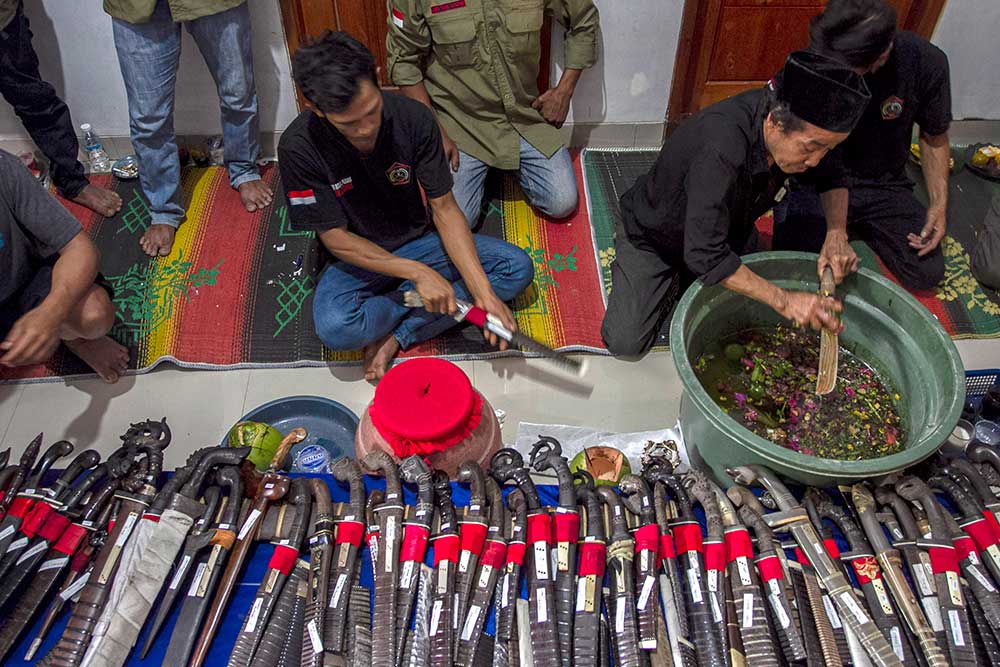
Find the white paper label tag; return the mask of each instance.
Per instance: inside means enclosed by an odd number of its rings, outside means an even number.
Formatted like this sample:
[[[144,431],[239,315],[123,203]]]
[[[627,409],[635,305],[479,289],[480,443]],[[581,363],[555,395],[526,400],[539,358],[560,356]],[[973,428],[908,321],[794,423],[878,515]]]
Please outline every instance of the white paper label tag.
[[[753,617],[754,595],[753,593],[743,593],[742,611],[743,615],[742,624],[742,628],[750,628],[753,624]]]
[[[637,608],[640,612],[645,610],[651,595],[656,579],[653,575],[647,575],[644,580],[637,603]]]
[[[262,597],[257,597],[254,602],[248,617],[244,632],[250,634],[255,631],[261,608],[264,601]]]
[[[493,571],[493,567],[487,564],[483,564],[480,569],[477,587],[482,589],[486,588]]]
[[[773,592],[770,596],[772,603],[772,609],[782,629],[787,629],[790,624],[790,618],[786,612],[783,604],[781,604],[781,598]]]
[[[929,596],[934,594],[934,590],[931,584],[926,570],[923,563],[915,563],[911,569],[916,579],[922,596]]]
[[[28,545],[29,541],[28,536],[23,536],[16,540],[9,545],[7,552],[9,553],[16,552],[24,548]]]
[[[385,537],[387,548],[387,553],[391,553],[392,547],[396,541],[396,518],[391,516],[386,518]],[[384,572],[389,573],[393,572],[394,562],[395,558],[387,557],[384,564]]]
[[[257,508],[251,510],[239,532],[237,539],[242,541],[256,524],[256,520],[262,514]]]
[[[548,579],[549,575],[549,556],[547,543],[543,541],[534,542],[534,558],[536,573],[536,578],[543,581]]]
[[[696,568],[689,568],[687,572],[689,587],[693,602],[697,604],[702,602],[703,597],[699,570]]]
[[[434,602],[432,609],[430,625],[429,636],[437,636],[440,624],[440,618],[442,611],[442,600],[439,599]]]
[[[824,594],[822,598],[827,615],[833,628],[836,629],[843,628],[842,623],[839,615],[828,595]]]
[[[936,598],[927,598],[923,607],[929,622],[932,628],[935,632],[942,632],[944,629],[943,622],[937,602]]]
[[[44,541],[38,543],[23,553],[19,558],[16,563],[17,566],[24,561],[31,558],[36,555],[43,553],[48,549],[48,545]]]
[[[37,571],[40,572],[52,569],[61,568],[69,563],[69,559],[68,555],[63,557],[50,559],[41,564]]]
[[[462,641],[469,641],[471,638],[473,633],[481,611],[481,608],[477,605],[470,605],[462,632],[460,637]]]
[[[68,601],[80,592],[88,582],[90,575],[89,571],[82,576],[76,579],[73,583],[60,593],[60,598],[64,601]]]
[[[323,651],[323,643],[318,630],[316,620],[312,619],[307,625],[307,629],[312,646],[313,652],[320,655]]]
[[[901,660],[904,659],[902,640],[899,626],[894,626],[890,628],[890,641],[894,652]]]
[[[716,623],[721,623],[724,618],[721,607],[720,603],[717,597],[713,595],[709,597],[713,618]]]
[[[965,646],[965,639],[963,630],[961,626],[958,610],[952,609],[948,611],[953,641],[956,647],[961,647]]]
[[[863,624],[870,621],[867,614],[853,593],[845,591],[839,595],[840,601],[851,613],[859,624]]]
[[[199,585],[204,574],[207,564],[205,561],[198,564],[187,593],[187,597],[196,597],[198,592]]]
[[[744,586],[749,586],[752,584],[750,574],[748,559],[744,556],[739,556],[736,560],[741,584]]]
[[[953,604],[960,606],[964,604],[961,592],[960,581],[957,573],[952,571],[946,571],[946,575],[950,597]]]
[[[0,540],[5,539],[13,533],[15,529],[13,525],[9,525],[3,529],[0,533]]]
[[[969,567],[966,571],[970,574],[977,580],[984,589],[992,593],[996,591],[996,589],[986,576],[982,573],[978,567]]]
[[[400,589],[407,590],[410,586],[413,579],[416,564],[412,561],[407,561],[403,563],[400,579]]]
[[[115,542],[115,546],[120,547],[124,545],[128,538],[138,518],[138,514],[134,512],[131,512],[126,519],[122,529]]]
[[[191,555],[184,555],[169,585],[169,590],[175,590],[179,586],[188,567],[191,561]]]
[[[347,581],[347,573],[341,573],[338,577],[328,608],[333,608],[337,607]]]
[[[624,599],[619,599],[616,608],[616,614],[615,629],[616,633],[620,634],[624,632],[625,624],[625,614],[626,608]]]
[[[587,577],[580,577],[577,582],[577,588],[576,605],[575,612],[582,612],[586,610],[587,586],[588,584]]]
[[[470,560],[472,553],[466,550],[462,550],[460,555],[458,572],[463,573],[468,572]]]
[[[708,590],[713,593],[719,591],[719,571],[715,570],[707,570],[706,574],[707,578]]]
[[[881,579],[875,579],[871,581],[874,591],[879,604],[884,614],[888,616],[893,616],[894,612],[891,604],[884,584]]]
[[[509,589],[510,575],[509,573],[505,573],[502,580],[502,590],[500,604],[501,608],[507,608],[509,605]]]
[[[545,588],[538,588],[536,591],[536,605],[537,623],[545,623],[548,619],[548,613],[546,593]]]
[[[648,549],[643,549],[640,553],[640,558],[641,564],[640,566],[642,571],[649,571],[649,557],[650,553]]]

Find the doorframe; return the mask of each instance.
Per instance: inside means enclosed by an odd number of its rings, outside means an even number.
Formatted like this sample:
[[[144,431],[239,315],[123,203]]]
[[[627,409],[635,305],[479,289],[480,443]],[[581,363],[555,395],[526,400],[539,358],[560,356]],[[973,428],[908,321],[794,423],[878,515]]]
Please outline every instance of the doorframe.
[[[679,38],[665,118],[665,136],[695,111],[690,111],[695,100],[695,89],[699,82],[706,79],[711,57],[699,58],[699,54],[712,54],[717,31],[709,32],[709,27],[717,24],[724,0],[685,0]],[[927,39],[931,38],[947,0],[913,0],[904,25],[899,29],[909,30]]]

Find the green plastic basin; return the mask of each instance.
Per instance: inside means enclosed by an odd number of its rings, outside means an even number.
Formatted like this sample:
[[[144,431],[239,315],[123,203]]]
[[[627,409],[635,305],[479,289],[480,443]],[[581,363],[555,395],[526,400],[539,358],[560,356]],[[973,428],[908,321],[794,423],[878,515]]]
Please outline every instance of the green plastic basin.
[[[717,406],[698,380],[691,365],[711,342],[748,327],[776,324],[784,320],[768,307],[717,285],[708,287],[696,282],[685,293],[677,307],[670,326],[670,349],[683,386],[680,415],[685,444],[694,462],[703,462],[719,481],[728,483],[725,468],[754,462],[765,465],[786,478],[811,485],[828,486],[896,472],[927,458],[945,441],[959,419],[964,398],[964,369],[953,342],[930,312],[899,286],[872,271],[864,269],[846,279],[837,291],[844,303],[842,345],[862,358],[890,379],[900,394],[905,450],[889,456],[861,461],[842,461],[806,455],[781,447],[744,428]],[[814,292],[819,288],[816,272],[817,256],[811,253],[769,252],[743,257],[744,263],[758,274],[784,288]]]

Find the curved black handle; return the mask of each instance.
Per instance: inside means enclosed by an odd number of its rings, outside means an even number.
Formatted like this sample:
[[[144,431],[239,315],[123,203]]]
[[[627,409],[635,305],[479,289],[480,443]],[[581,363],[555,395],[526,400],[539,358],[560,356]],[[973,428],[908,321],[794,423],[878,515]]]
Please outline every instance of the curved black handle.
[[[57,460],[72,453],[74,446],[68,441],[63,440],[55,443],[48,448],[42,455],[35,467],[30,477],[25,484],[26,488],[37,488],[41,483],[44,476]]]
[[[435,503],[438,509],[440,516],[440,534],[457,534],[457,517],[454,505],[452,501],[451,494],[450,480],[446,474],[437,469],[434,474]]]
[[[63,499],[71,493],[69,489],[76,478],[86,471],[91,470],[100,463],[101,457],[97,450],[90,449],[82,451],[75,457],[55,482],[49,490],[49,494],[65,504],[69,504]],[[106,467],[101,470],[102,474],[106,473]]]
[[[486,477],[479,464],[473,460],[469,460],[460,464],[457,473],[457,481],[469,485],[470,489],[470,506],[478,506],[482,508],[486,499]]]
[[[489,526],[492,527],[502,528],[503,524],[504,511],[502,495],[499,486],[494,479],[485,476],[484,481],[489,510]]]
[[[160,477],[162,473],[163,459],[164,458],[162,448],[158,445],[154,443],[144,443],[137,445],[139,453],[143,453],[148,461],[147,468],[146,481],[150,484],[154,486],[158,485]]]
[[[703,473],[693,470],[684,477],[684,484],[689,496],[701,506],[705,514],[706,532],[706,538],[710,540],[724,540],[724,530],[721,512],[718,504],[718,500],[712,487]]]
[[[524,494],[524,498],[528,511],[534,511],[540,509],[540,501],[534,484],[528,472],[523,466],[523,457],[516,450],[505,448],[498,451],[491,460],[490,474],[501,486],[508,481],[513,481]]]
[[[102,479],[108,476],[108,463],[102,463],[87,472],[85,477],[78,483],[65,492],[60,499],[61,504],[66,512],[71,512],[78,508],[75,507],[91,489]]]
[[[251,447],[236,448],[215,446],[199,449],[189,459],[188,464],[194,463],[193,470],[188,480],[181,489],[180,494],[190,498],[196,497],[207,474],[216,466],[222,465],[237,466],[251,453]]]
[[[595,492],[606,506],[607,505],[610,511],[611,533],[611,539],[616,542],[621,540],[625,540],[630,538],[628,527],[623,504],[617,493],[610,486],[598,486]]]
[[[299,549],[307,531],[310,517],[311,503],[311,493],[309,480],[302,478],[292,480],[287,500],[295,509],[295,515],[289,531],[289,540],[290,546]]]
[[[239,468],[235,466],[224,466],[216,472],[216,479],[220,486],[227,491],[227,501],[217,525],[229,526],[231,530],[238,521],[243,499],[243,482]]]
[[[675,475],[669,474],[664,476],[659,480],[673,496],[677,508],[678,518],[685,520],[692,520],[694,518],[691,500],[682,482],[681,478]]]
[[[581,486],[577,490],[579,500],[583,502],[586,512],[586,524],[585,528],[587,536],[597,539],[602,541],[606,539],[603,506],[601,498],[597,493],[595,487]]]
[[[987,481],[977,467],[969,461],[964,459],[956,459],[950,462],[950,466],[966,477],[982,503],[987,504],[997,502],[997,498]]]
[[[331,472],[339,482],[346,482],[349,486],[349,505],[354,516],[360,518],[364,516],[365,494],[362,472],[359,465],[355,459],[347,457],[342,457],[332,465]]]
[[[393,502],[401,502],[402,494],[399,468],[393,458],[387,453],[381,450],[375,450],[368,453],[363,460],[363,465],[367,470],[380,473],[385,480],[386,486],[386,497]]]
[[[972,496],[959,484],[952,479],[942,475],[933,475],[927,479],[927,484],[933,488],[941,490],[951,497],[965,518],[981,517],[981,510],[979,505]]]
[[[421,457],[414,455],[404,460],[400,465],[400,473],[403,480],[407,483],[417,485],[417,491],[418,507],[422,507],[427,512],[433,505],[434,499],[433,476],[430,469]]]
[[[156,514],[162,512],[188,480],[193,472],[193,467],[190,463],[177,469],[171,477],[157,494],[150,505],[149,512]],[[188,459],[190,461],[194,455]]]
[[[939,542],[949,541],[950,537],[948,528],[943,517],[944,510],[928,485],[918,478],[912,475],[907,475],[895,483],[896,493],[902,498],[911,502],[918,501],[924,509],[930,529],[932,540]]]
[[[822,498],[817,490],[813,488],[809,488],[803,496],[801,503],[806,511],[813,526],[822,539],[831,539],[833,536],[832,529],[824,521],[817,508],[817,502],[821,502]]]
[[[196,520],[192,530],[196,532],[201,532],[211,525],[215,519],[221,501],[222,495],[220,487],[216,485],[211,485],[205,489],[202,495],[202,501],[204,509],[200,517]]]
[[[893,512],[906,540],[915,541],[921,536],[909,504],[891,488],[886,486],[880,486],[875,489],[874,494],[879,505]]]
[[[623,495],[623,501],[631,512],[639,516],[641,525],[648,525],[656,522],[655,508],[653,504],[649,485],[641,476],[630,474],[625,476],[619,481],[618,486]]]
[[[817,510],[821,516],[830,520],[837,526],[849,544],[851,552],[871,552],[871,546],[864,532],[860,526],[841,506],[834,504],[828,495],[823,493],[822,501],[817,504]]]

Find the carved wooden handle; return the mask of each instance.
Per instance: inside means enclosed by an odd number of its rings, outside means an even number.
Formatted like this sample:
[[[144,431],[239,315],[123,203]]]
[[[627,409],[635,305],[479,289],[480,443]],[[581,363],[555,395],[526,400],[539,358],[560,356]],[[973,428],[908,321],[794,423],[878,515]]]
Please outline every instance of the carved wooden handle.
[[[292,446],[304,440],[308,435],[305,429],[299,427],[293,429],[284,437],[277,450],[269,466],[269,471],[276,471],[281,469],[288,454]]]

